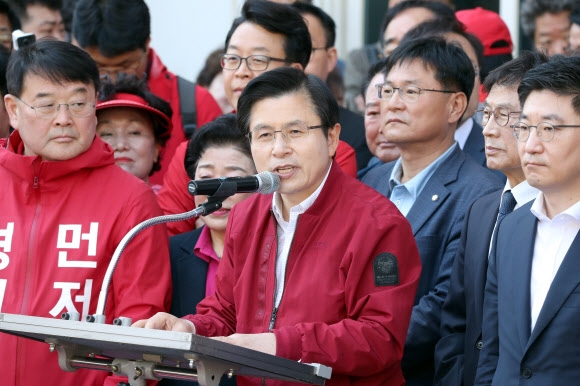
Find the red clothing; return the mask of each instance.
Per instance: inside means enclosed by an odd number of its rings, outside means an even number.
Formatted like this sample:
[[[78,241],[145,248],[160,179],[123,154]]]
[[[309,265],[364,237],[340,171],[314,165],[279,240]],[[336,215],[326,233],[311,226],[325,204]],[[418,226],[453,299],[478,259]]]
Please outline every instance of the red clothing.
[[[190,180],[185,170],[184,161],[187,148],[187,141],[178,147],[165,175],[163,186],[158,194],[158,202],[165,214],[176,214],[191,211],[195,206],[193,197],[189,193],[187,187]],[[353,148],[345,142],[339,141],[336,153],[335,160],[342,169],[349,175],[356,179],[357,177],[357,171],[356,154]],[[167,223],[168,233],[172,236],[190,231],[195,229],[195,218],[189,220]]]
[[[345,175],[334,163],[324,186],[314,204],[299,217],[286,268],[286,283],[272,332],[276,335],[276,355],[305,363],[319,363],[332,367],[332,377],[326,385],[404,385],[400,363],[421,268],[419,255],[409,223],[389,200],[358,181]],[[271,211],[272,195],[257,194],[238,204],[231,211],[227,228],[224,253],[216,277],[216,293],[198,303],[197,314],[185,316],[195,324],[198,334],[208,336],[225,336],[235,333],[267,333],[272,318],[276,277],[275,270],[277,244],[275,219]],[[381,281],[386,254],[392,254],[390,275],[397,271],[397,283]],[[260,379],[237,376],[238,385],[260,384]],[[279,381],[266,381],[267,385],[288,385]]]
[[[162,184],[164,175],[176,149],[180,143],[186,141],[185,135],[183,131],[182,124],[178,85],[176,76],[168,70],[156,54],[153,49],[149,49],[149,65],[147,83],[149,88],[152,93],[170,103],[173,113],[172,119],[173,129],[169,139],[162,154],[161,170],[153,174],[149,179],[151,184]],[[207,90],[200,86],[196,85],[195,89],[196,95],[196,102],[197,124],[199,128],[204,124],[213,120],[222,114],[221,109],[215,100]]]
[[[142,221],[162,214],[152,191],[148,185],[115,165],[112,148],[97,137],[87,151],[71,160],[55,162],[42,161],[40,157],[20,155],[24,147],[16,130],[11,136],[7,148],[5,140],[0,141],[0,179],[3,183],[0,192],[0,302],[1,312],[59,319],[62,312],[73,311],[79,312],[83,321],[85,315],[95,313],[102,282],[115,248],[128,231]],[[168,311],[171,298],[171,281],[167,232],[162,224],[146,229],[128,244],[118,263],[110,287],[105,313],[108,324],[117,316],[131,317],[135,320],[150,317],[159,311]],[[3,385],[18,386],[41,385],[73,386],[102,384],[108,373],[100,371],[80,370],[76,372],[64,372],[59,368],[57,353],[50,353],[47,344],[0,333],[0,364]]]

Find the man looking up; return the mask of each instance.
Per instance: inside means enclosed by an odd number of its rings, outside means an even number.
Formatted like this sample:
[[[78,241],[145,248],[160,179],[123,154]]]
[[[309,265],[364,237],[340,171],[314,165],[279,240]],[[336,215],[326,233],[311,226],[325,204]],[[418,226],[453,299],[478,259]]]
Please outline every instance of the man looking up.
[[[505,207],[511,199],[507,196],[502,199],[502,195],[511,195],[515,200],[509,210],[515,210],[535,198],[538,191],[527,183],[520,162],[517,143],[510,126],[519,120],[521,109],[518,98],[517,88],[526,71],[548,61],[548,56],[539,52],[524,52],[520,57],[499,67],[488,74],[484,83],[484,90],[488,94],[483,111],[483,134],[485,138],[487,163],[490,170],[498,170],[506,175],[507,181],[503,190],[499,190],[476,200],[468,209],[462,230],[460,245],[455,259],[451,276],[449,291],[443,307],[441,322],[441,339],[437,344],[435,353],[436,369],[436,384],[443,386],[473,385],[480,351],[485,344],[481,338],[481,328],[483,317],[483,296],[485,287],[489,253],[492,235],[498,221],[505,216],[505,212],[498,217],[500,207]]]
[[[474,199],[501,188],[502,184],[491,172],[478,165],[460,149],[454,138],[457,125],[465,111],[474,83],[474,68],[469,58],[459,46],[440,37],[414,39],[396,48],[387,59],[385,67],[385,83],[377,87],[381,103],[382,131],[386,138],[400,149],[401,156],[398,160],[374,168],[362,180],[390,199],[411,223],[422,261],[422,272],[406,342],[402,368],[408,385],[433,385],[433,354],[435,345],[439,338],[441,307],[447,293],[452,264],[458,247],[461,229],[466,209]]]

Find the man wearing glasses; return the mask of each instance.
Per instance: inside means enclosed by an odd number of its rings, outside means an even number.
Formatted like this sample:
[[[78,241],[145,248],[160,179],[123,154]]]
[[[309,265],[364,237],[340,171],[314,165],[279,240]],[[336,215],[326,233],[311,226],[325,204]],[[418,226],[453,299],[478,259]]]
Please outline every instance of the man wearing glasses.
[[[580,317],[580,236],[580,154],[577,147],[580,142],[580,90],[579,57],[554,59],[527,72],[517,89],[522,110],[519,121],[511,125],[518,142],[518,149],[524,174],[529,184],[540,190],[535,200],[509,215],[498,225],[497,238],[491,249],[483,312],[483,344],[476,380],[477,385],[506,385],[517,384],[540,385],[567,385],[578,384],[580,369],[577,364],[580,353],[578,321]]]
[[[449,291],[443,307],[441,319],[441,338],[435,349],[436,384],[444,386],[473,385],[480,352],[485,343],[482,339],[483,301],[489,253],[493,233],[497,223],[508,213],[520,207],[535,198],[538,191],[527,183],[520,162],[517,143],[511,125],[519,121],[521,109],[517,92],[517,88],[526,71],[548,61],[548,56],[539,52],[524,52],[519,58],[505,64],[489,73],[484,82],[484,90],[489,93],[484,103],[482,123],[488,169],[500,171],[508,178],[504,188],[478,199],[468,208],[463,225],[460,243],[452,270]]]
[[[112,148],[97,137],[95,107],[99,75],[96,65],[86,52],[68,43],[44,39],[12,53],[7,69],[8,93],[4,99],[11,123],[15,130],[8,139],[0,139],[0,203],[0,312],[55,318],[66,312],[77,312],[83,321],[88,314],[95,314],[100,289],[111,258],[120,241],[135,225],[162,214],[151,189],[115,165]],[[159,311],[168,310],[171,299],[171,282],[167,234],[163,226],[154,226],[138,235],[139,240],[128,244],[113,276],[105,313],[107,323],[120,316],[135,318],[148,317]],[[93,371],[62,372],[58,365],[58,358],[41,343],[0,333],[0,352],[3,385],[102,385],[107,374]],[[35,370],[31,371],[27,363],[35,363]]]
[[[462,151],[454,138],[456,128],[467,107],[475,76],[473,63],[461,48],[441,37],[415,39],[398,47],[387,58],[385,70],[385,84],[378,86],[378,94],[381,99],[381,129],[387,140],[398,146],[401,152],[399,159],[374,169],[362,180],[390,199],[410,222],[422,260],[422,272],[406,342],[403,369],[408,385],[432,385],[434,372],[433,363],[434,348],[440,336],[439,331],[441,308],[447,292],[452,265],[459,243],[461,228],[467,207],[475,199],[501,188],[502,184],[491,172],[479,165]]]

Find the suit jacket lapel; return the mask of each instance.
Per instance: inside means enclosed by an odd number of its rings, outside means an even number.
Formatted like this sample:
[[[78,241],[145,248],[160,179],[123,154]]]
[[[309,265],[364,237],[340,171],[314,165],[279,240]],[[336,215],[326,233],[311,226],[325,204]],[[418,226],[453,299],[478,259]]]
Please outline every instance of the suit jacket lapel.
[[[557,272],[551,285],[529,340],[526,349],[532,344],[555,316],[570,294],[580,283],[580,261],[577,256],[580,252],[580,231],[576,236],[563,260],[561,265]]]

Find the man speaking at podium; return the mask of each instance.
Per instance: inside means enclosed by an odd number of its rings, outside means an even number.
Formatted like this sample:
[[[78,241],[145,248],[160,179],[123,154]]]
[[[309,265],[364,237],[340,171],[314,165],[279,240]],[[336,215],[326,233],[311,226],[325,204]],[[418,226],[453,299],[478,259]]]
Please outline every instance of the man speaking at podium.
[[[285,67],[266,72],[249,82],[238,101],[237,126],[248,138],[257,170],[276,173],[281,179],[281,188],[272,195],[256,195],[236,205],[230,213],[223,256],[216,276],[216,293],[200,302],[196,314],[180,319],[165,313],[135,323],[136,327],[184,331],[217,338],[222,341],[305,363],[319,363],[332,367],[332,377],[326,385],[404,385],[400,362],[421,268],[417,249],[409,223],[388,199],[343,172],[333,160],[339,139],[338,106],[333,96],[321,80],[296,69]],[[238,385],[260,385],[261,379],[237,376]],[[267,385],[283,385],[281,381],[266,381]]]
[[[62,312],[78,312],[83,320],[86,315],[95,313],[102,281],[116,247],[128,231],[144,220],[161,215],[154,194],[148,185],[115,165],[112,148],[97,137],[95,107],[99,78],[97,66],[86,52],[68,43],[42,39],[11,54],[7,69],[8,93],[4,99],[12,127],[16,129],[8,139],[0,142],[0,312],[60,319]],[[170,275],[167,236],[164,226],[155,226],[140,233],[125,249],[112,278],[105,314],[109,324],[116,317],[144,318],[168,309],[170,300]],[[57,353],[50,353],[46,344],[0,333],[0,383],[4,386],[55,385],[61,386],[102,385],[108,373],[88,370],[65,372],[59,368]]]

